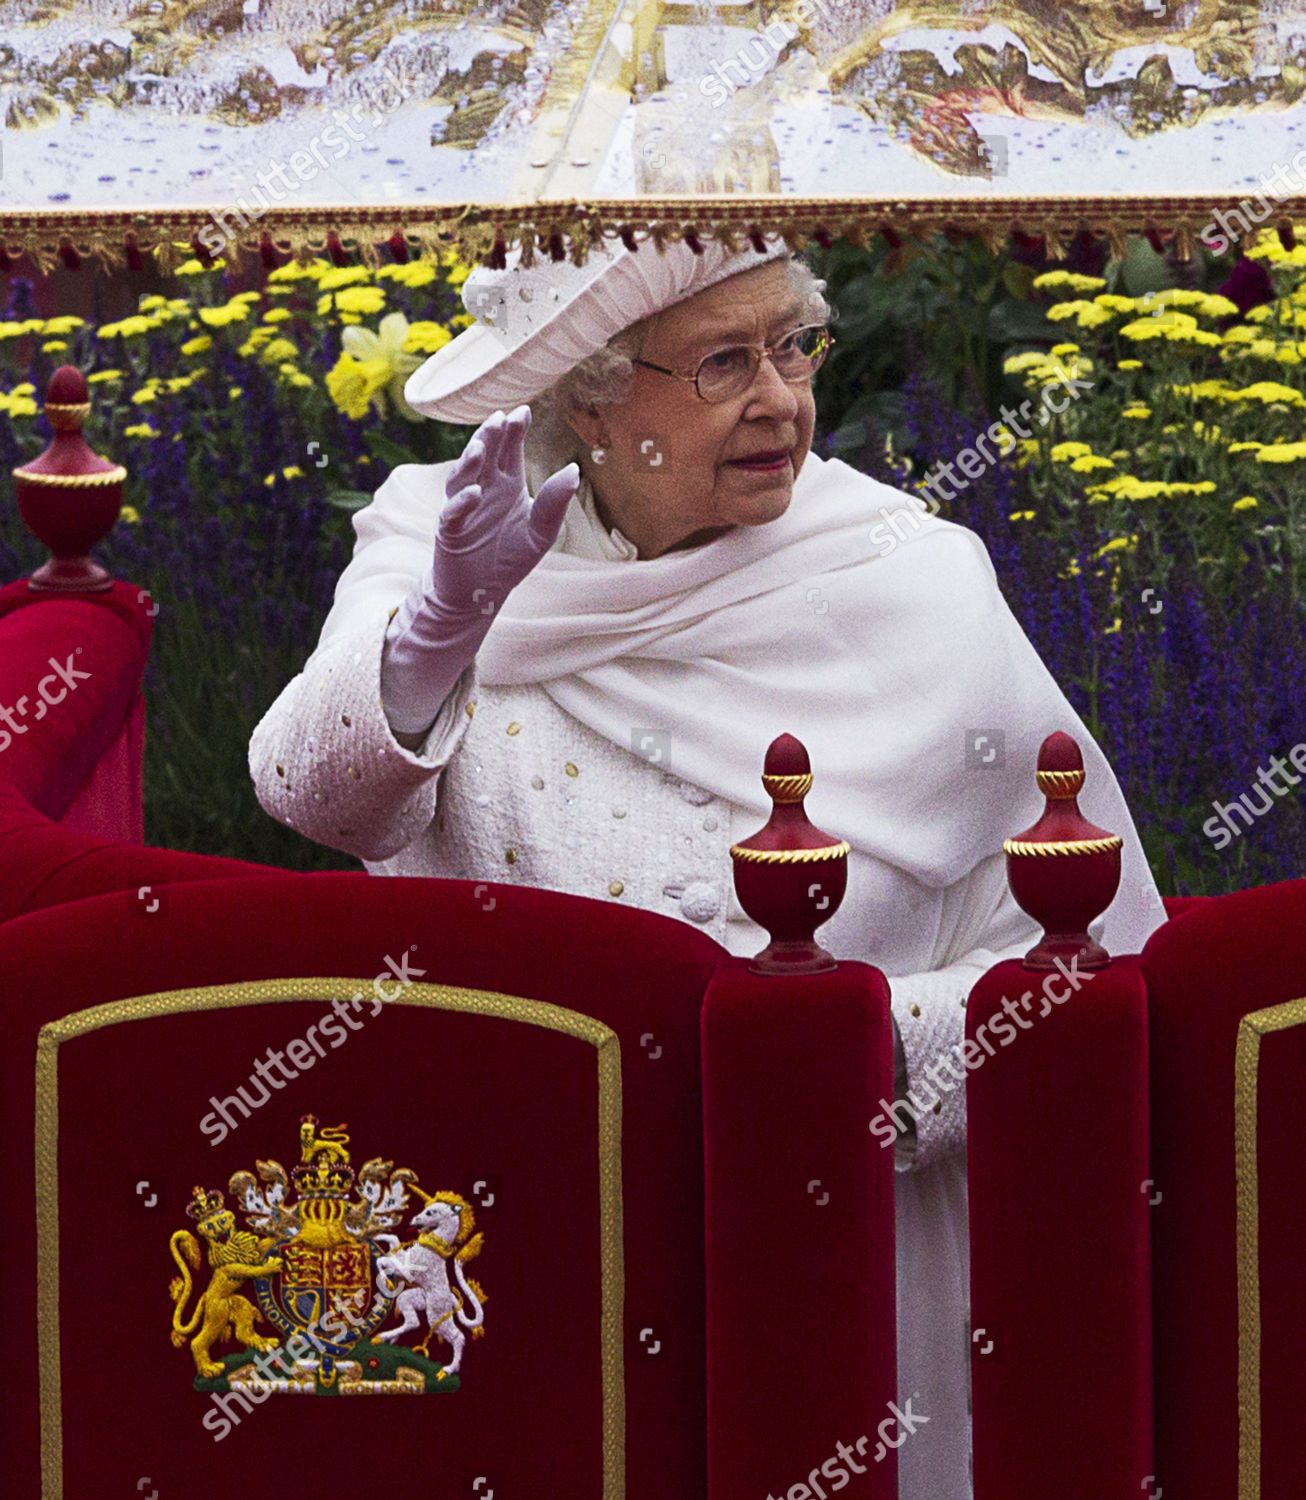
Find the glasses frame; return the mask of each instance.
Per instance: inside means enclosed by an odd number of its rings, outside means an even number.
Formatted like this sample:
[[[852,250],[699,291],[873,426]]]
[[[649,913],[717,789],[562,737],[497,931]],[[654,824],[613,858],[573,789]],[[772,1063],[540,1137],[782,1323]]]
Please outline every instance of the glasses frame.
[[[787,332],[773,345],[734,344],[724,345],[704,355],[692,372],[664,367],[640,358],[633,358],[633,363],[693,384],[698,397],[709,404],[719,404],[735,398],[730,396],[713,399],[704,395],[698,383],[703,367],[708,360],[728,349],[745,348],[754,356],[753,367],[748,381],[736,395],[741,394],[748,389],[756,379],[763,357],[768,358],[787,340],[810,329],[819,329],[824,335],[825,341],[805,374],[795,378],[780,376],[787,384],[796,385],[810,379],[822,365],[835,341],[826,323],[803,324]]]

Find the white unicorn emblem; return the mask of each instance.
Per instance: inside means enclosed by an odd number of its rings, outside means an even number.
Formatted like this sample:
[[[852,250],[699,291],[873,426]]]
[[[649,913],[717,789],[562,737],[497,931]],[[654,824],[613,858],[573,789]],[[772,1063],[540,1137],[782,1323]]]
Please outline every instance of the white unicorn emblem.
[[[420,1327],[423,1315],[426,1321],[426,1337],[413,1348],[428,1357],[431,1338],[437,1335],[453,1349],[452,1361],[441,1369],[439,1379],[459,1371],[467,1336],[464,1328],[477,1338],[484,1335],[484,1289],[464,1275],[463,1264],[478,1255],[483,1246],[483,1234],[473,1233],[475,1222],[472,1207],[457,1194],[445,1192],[429,1195],[412,1183],[407,1186],[426,1204],[409,1222],[420,1231],[416,1242],[403,1247],[394,1234],[374,1234],[376,1244],[388,1243],[388,1250],[376,1261],[377,1287],[383,1296],[393,1300],[403,1321],[375,1336],[381,1341],[395,1343],[409,1331]],[[451,1288],[448,1268],[451,1260],[459,1290]],[[469,1304],[473,1310],[470,1317],[463,1309]]]

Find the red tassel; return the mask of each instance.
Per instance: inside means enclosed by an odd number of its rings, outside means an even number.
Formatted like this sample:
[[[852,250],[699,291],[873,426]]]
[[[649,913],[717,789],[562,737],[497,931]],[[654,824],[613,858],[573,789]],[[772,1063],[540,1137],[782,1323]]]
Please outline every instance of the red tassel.
[[[693,230],[685,230],[683,234],[683,239],[685,243],[695,255],[702,255],[704,247],[700,238],[697,232]]]
[[[1024,252],[1034,252],[1043,250],[1043,242],[1041,237],[1015,229],[1011,229],[1011,239],[1017,248]]]
[[[262,263],[265,269],[272,270],[279,268],[283,263],[282,257],[275,245],[269,232],[265,231],[261,238],[260,245],[260,255]]]
[[[75,271],[80,267],[82,258],[70,241],[66,241],[60,244],[58,253],[65,266],[70,270]]]
[[[1296,244],[1296,238],[1291,223],[1286,220],[1279,224],[1277,231],[1280,241],[1285,251],[1290,251],[1294,249]]]
[[[349,256],[342,244],[337,233],[333,230],[328,232],[326,244],[329,256],[336,267],[345,267],[349,262]]]
[[[404,264],[408,262],[409,256],[408,248],[402,231],[397,230],[387,241],[388,247],[395,262],[399,264]]]
[[[747,235],[753,247],[758,254],[765,254],[769,248],[762,232],[757,226],[752,226],[747,230]]]
[[[902,248],[903,243],[902,239],[890,225],[886,223],[881,226],[881,232],[892,251],[896,251]]]
[[[125,242],[125,250],[126,262],[128,269],[134,272],[141,272],[145,266],[145,259],[139,247],[134,233],[128,233]]]
[[[813,237],[819,246],[825,250],[830,250],[833,245],[833,239],[830,233],[824,228],[817,228],[813,233]]]
[[[503,233],[498,231],[487,262],[490,269],[499,270],[506,269],[506,242]]]
[[[16,263],[15,258],[10,256],[6,249],[0,244],[0,274],[8,274],[13,268]]]
[[[1145,237],[1152,248],[1160,256],[1164,256],[1166,252],[1165,244],[1160,234],[1155,228],[1150,227],[1145,230]]]
[[[946,241],[953,246],[960,246],[966,244],[970,237],[951,223],[946,223],[943,228],[943,233]]]
[[[560,262],[566,258],[566,252],[563,237],[559,230],[555,229],[549,234],[547,242],[548,249],[551,259],[555,262]]]
[[[212,266],[213,256],[197,235],[191,239],[191,247],[197,259],[206,267]]]
[[[637,253],[638,245],[633,229],[629,224],[623,224],[618,231],[619,236],[626,249],[632,253]]]

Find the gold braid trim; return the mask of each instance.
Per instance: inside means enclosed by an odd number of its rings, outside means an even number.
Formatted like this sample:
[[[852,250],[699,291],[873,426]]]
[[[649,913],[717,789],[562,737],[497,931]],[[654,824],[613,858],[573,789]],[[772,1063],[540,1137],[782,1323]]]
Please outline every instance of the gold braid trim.
[[[772,774],[763,773],[762,778],[764,785],[776,803],[786,804],[801,801],[811,789],[813,782],[812,773],[802,773],[790,775]]]
[[[1018,856],[1033,855],[1039,856],[1052,855],[1082,855],[1122,848],[1122,836],[1114,835],[1106,838],[1087,840],[1077,840],[1034,842],[1012,839],[1005,840],[1002,847],[1005,853]]]
[[[1306,1026],[1306,997],[1243,1015],[1240,1022],[1235,1047],[1235,1139],[1237,1286],[1239,1329],[1238,1381],[1239,1431],[1239,1471],[1237,1500],[1261,1500],[1261,1327],[1258,1176],[1258,1074],[1260,1047],[1263,1036],[1292,1027]]]
[[[499,235],[509,247],[519,242],[526,265],[558,234],[564,256],[583,265],[593,244],[622,230],[660,245],[683,238],[686,231],[737,249],[750,229],[781,234],[795,252],[815,236],[842,237],[859,246],[883,232],[905,241],[943,231],[979,238],[999,249],[1013,229],[1045,238],[1050,258],[1063,258],[1066,246],[1080,230],[1106,236],[1115,254],[1123,253],[1126,236],[1152,230],[1174,236],[1178,258],[1191,254],[1193,237],[1218,209],[1235,209],[1240,199],[1231,193],[1162,196],[1040,197],[807,198],[787,195],[717,196],[679,195],[659,198],[555,199],[531,203],[359,206],[346,203],[276,209],[250,220],[234,208],[28,211],[0,210],[0,245],[11,255],[27,255],[44,275],[55,268],[63,246],[112,270],[123,267],[126,237],[133,235],[142,254],[152,254],[165,274],[191,255],[190,240],[220,217],[234,232],[227,242],[227,258],[257,257],[263,236],[302,262],[325,253],[329,230],[372,267],[389,260],[385,241],[399,232],[411,255],[432,256],[450,248],[467,264],[485,260]],[[1306,195],[1281,199],[1270,225],[1306,216]]]
[[[760,863],[805,863],[826,861],[847,855],[852,847],[847,841],[841,841],[837,844],[808,849],[776,850],[762,850],[736,845],[730,847],[730,855],[745,862]]]
[[[44,487],[80,488],[101,487],[123,481],[127,478],[127,470],[119,464],[111,469],[80,475],[37,472],[15,468],[12,472],[14,479]]]
[[[1065,799],[1076,795],[1084,784],[1085,774],[1082,769],[1069,771],[1049,770],[1036,772],[1037,788],[1046,795],[1054,799]]]

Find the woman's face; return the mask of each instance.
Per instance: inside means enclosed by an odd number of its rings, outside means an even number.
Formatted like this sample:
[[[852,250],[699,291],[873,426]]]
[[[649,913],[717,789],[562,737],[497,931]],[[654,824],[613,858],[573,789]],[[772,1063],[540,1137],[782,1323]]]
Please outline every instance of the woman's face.
[[[693,384],[636,364],[631,397],[626,403],[574,411],[569,421],[591,451],[579,460],[594,489],[601,518],[635,543],[643,560],[683,545],[699,545],[737,525],[760,525],[778,518],[789,506],[796,477],[811,447],[815,409],[810,379],[799,386],[784,382],[769,359],[762,359],[751,386],[726,402],[702,401]],[[734,344],[772,344],[804,323],[800,294],[792,289],[783,261],[775,261],[728,278],[659,313],[650,325],[638,357],[670,369],[692,373],[703,357]],[[737,459],[783,454],[776,468],[742,467]],[[600,460],[592,456],[595,448],[607,450]]]

